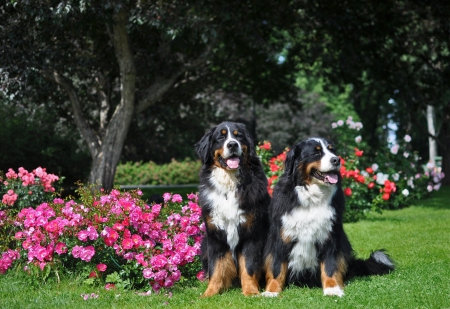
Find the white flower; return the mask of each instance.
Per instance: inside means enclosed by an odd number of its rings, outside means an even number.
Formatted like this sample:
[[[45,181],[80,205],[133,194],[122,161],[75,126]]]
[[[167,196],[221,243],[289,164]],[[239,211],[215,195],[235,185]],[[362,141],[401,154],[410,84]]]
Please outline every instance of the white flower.
[[[338,120],[337,123],[338,126],[342,126],[344,123],[344,121],[342,120]]]
[[[409,136],[408,134],[404,136],[404,138],[405,142],[409,143],[412,139],[410,135]]]
[[[388,174],[384,174],[380,172],[376,174],[377,177],[376,182],[381,185],[384,185],[385,181],[388,180],[389,175]]]
[[[406,159],[407,158],[409,157],[409,153],[408,152],[404,152],[403,155]]]
[[[358,131],[363,128],[363,124],[361,122],[357,122],[355,123],[356,129],[357,131],[358,129]]]
[[[392,175],[392,177],[394,181],[398,181],[400,177],[401,176],[397,173],[396,173]]]
[[[427,187],[428,192],[434,191],[433,190],[433,186],[429,185]]]
[[[390,152],[395,155],[397,154],[399,149],[399,145],[397,144],[396,144],[390,148]]]
[[[403,191],[402,189],[402,193],[404,196],[408,196],[409,194],[409,193],[408,189],[404,189]]]
[[[373,163],[371,167],[374,172],[376,172],[377,171],[379,167],[378,164],[374,163],[374,165]]]
[[[413,178],[412,177],[407,180],[407,185],[411,187],[412,188],[414,188]]]
[[[333,129],[337,128],[338,126],[336,122],[333,122],[331,125]]]
[[[356,143],[360,143],[362,141],[362,137],[360,135],[356,137],[355,140]]]

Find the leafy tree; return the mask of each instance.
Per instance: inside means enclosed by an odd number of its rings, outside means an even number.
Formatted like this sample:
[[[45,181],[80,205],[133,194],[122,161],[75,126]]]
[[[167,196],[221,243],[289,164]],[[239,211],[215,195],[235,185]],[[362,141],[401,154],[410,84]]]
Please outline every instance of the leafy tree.
[[[292,84],[289,74],[296,67],[278,63],[278,53],[282,50],[283,42],[277,39],[282,29],[290,30],[295,13],[286,1],[145,1],[121,0],[85,1],[62,1],[58,0],[38,1],[16,0],[0,5],[0,54],[2,74],[2,90],[8,98],[15,93],[15,101],[22,99],[39,102],[55,102],[54,108],[59,110],[74,121],[87,145],[92,161],[89,183],[100,182],[107,190],[112,187],[115,172],[130,125],[134,121],[148,121],[134,117],[151,108],[164,108],[163,103],[168,95],[174,95],[182,88],[188,98],[208,86],[250,94],[260,103],[277,97],[279,93],[287,93]],[[193,83],[191,89],[176,86]]]
[[[290,52],[293,57],[301,58],[304,70],[309,70],[312,74],[324,77],[334,85],[353,84],[352,96],[355,109],[366,126],[364,130],[366,135],[372,137],[371,144],[376,145],[377,141],[385,137],[386,130],[380,130],[390,120],[398,125],[398,134],[410,133],[420,143],[425,144],[428,133],[424,116],[427,105],[432,105],[436,108],[441,131],[433,137],[437,140],[443,155],[443,169],[446,174],[450,176],[450,141],[449,56],[450,3],[435,0],[421,1],[375,1],[371,0],[346,2],[338,1],[321,0],[317,1],[297,1],[301,22],[296,43]],[[445,177],[445,183],[450,184],[450,177]]]

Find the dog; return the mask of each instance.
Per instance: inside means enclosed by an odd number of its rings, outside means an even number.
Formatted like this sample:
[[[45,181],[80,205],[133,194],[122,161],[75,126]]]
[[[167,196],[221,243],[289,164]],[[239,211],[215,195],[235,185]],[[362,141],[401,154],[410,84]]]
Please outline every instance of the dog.
[[[266,287],[263,296],[273,297],[277,296],[287,284],[294,284],[311,287],[316,286],[322,287],[324,295],[343,297],[344,293],[344,281],[354,276],[375,275],[382,275],[393,271],[395,267],[393,262],[383,249],[373,252],[367,260],[357,259],[343,228],[343,215],[345,208],[345,199],[341,185],[342,179],[340,173],[341,163],[333,143],[323,138],[310,138],[295,145],[286,155],[285,170],[274,189],[272,200],[269,210],[269,216],[271,225],[264,255],[264,264],[266,280]]]
[[[271,200],[267,190],[268,183],[260,160],[256,153],[253,140],[243,124],[232,122],[223,122],[207,132],[195,146],[196,151],[203,163],[200,171],[199,204],[202,209],[202,217],[205,224],[206,234],[201,245],[202,268],[209,280],[208,286],[202,297],[209,297],[219,293],[240,282],[243,294],[247,296],[259,294],[259,284],[262,277],[264,247],[268,231],[268,208]]]

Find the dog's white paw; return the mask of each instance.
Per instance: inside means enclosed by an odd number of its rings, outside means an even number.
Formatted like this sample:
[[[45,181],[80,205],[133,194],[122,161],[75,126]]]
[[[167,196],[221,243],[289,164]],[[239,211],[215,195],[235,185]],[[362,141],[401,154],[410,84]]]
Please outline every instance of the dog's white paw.
[[[326,288],[323,290],[324,294],[324,295],[331,296],[336,296],[340,297],[344,296],[344,291],[338,286],[334,286],[336,287]]]
[[[270,292],[266,291],[260,294],[263,296],[266,297],[276,297],[280,294],[277,292]]]

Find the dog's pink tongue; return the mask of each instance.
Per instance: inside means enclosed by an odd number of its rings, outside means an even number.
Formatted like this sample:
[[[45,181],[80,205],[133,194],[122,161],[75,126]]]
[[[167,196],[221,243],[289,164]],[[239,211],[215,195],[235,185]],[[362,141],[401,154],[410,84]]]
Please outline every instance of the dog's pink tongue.
[[[226,160],[226,163],[229,168],[234,169],[238,168],[239,167],[240,159],[238,158],[230,158]]]
[[[325,176],[325,181],[330,183],[333,184],[337,183],[338,182],[338,178],[337,174],[328,174],[326,175]]]

